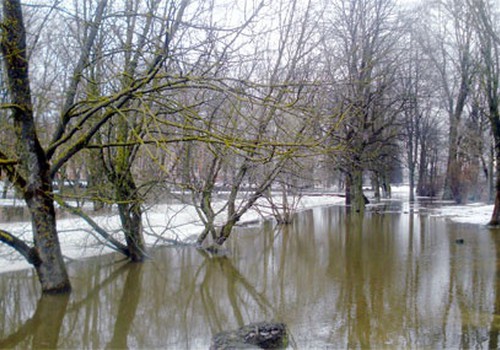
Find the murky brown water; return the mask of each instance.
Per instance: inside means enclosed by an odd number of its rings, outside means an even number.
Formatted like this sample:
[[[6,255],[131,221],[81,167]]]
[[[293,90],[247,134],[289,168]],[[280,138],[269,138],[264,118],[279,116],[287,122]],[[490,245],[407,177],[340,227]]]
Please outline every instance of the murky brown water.
[[[71,265],[70,271],[75,291],[68,297],[39,297],[38,283],[30,270],[0,275],[0,348],[130,348],[207,349],[213,333],[255,321],[278,320],[288,324],[293,338],[291,347],[300,348],[448,348],[497,347],[500,324],[500,290],[497,277],[500,260],[500,233],[476,226],[447,223],[441,219],[415,215],[370,213],[360,219],[358,215],[345,215],[345,208],[320,208],[299,214],[294,225],[276,230],[269,222],[264,227],[240,229],[230,240],[233,257],[208,259],[192,248],[165,248],[154,252],[154,259],[144,264],[124,264],[115,256]],[[456,239],[464,239],[464,244],[457,244]]]

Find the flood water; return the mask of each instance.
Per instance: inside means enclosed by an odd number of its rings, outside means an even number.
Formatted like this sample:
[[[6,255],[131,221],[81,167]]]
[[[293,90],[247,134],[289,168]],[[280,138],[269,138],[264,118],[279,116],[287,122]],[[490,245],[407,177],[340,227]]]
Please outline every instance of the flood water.
[[[270,320],[286,322],[291,334],[290,348],[452,348],[497,347],[500,324],[500,287],[498,280],[500,261],[500,233],[475,225],[454,224],[438,218],[406,212],[371,212],[362,217],[355,213],[346,215],[346,208],[332,207],[306,211],[297,216],[293,225],[276,229],[270,221],[259,227],[242,228],[235,232],[229,242],[232,253],[229,258],[208,258],[191,247],[158,249],[153,254],[153,259],[143,264],[128,264],[113,256],[70,264],[70,272],[74,290],[70,296],[52,296],[40,298],[38,282],[30,270],[0,275],[0,348],[134,348],[207,349],[214,333],[257,321]]]

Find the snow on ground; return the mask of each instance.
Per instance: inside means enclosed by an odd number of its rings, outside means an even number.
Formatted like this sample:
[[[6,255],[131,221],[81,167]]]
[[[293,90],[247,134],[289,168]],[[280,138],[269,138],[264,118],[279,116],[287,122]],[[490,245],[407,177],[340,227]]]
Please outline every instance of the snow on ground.
[[[454,205],[453,202],[448,201],[432,200],[433,207],[429,209],[426,208],[426,212],[432,216],[445,218],[455,222],[476,224],[483,225],[487,225],[491,217],[493,210],[493,204],[477,203],[473,203],[462,205]],[[407,201],[409,196],[409,188],[406,184],[401,186],[392,186],[392,192],[394,197],[397,197]],[[408,206],[410,204],[404,203]]]
[[[465,205],[449,205],[439,208],[433,210],[433,215],[438,216],[442,216],[456,222],[478,224],[483,225],[487,225],[491,217],[493,210],[493,205],[486,204],[482,203],[473,203]]]
[[[146,244],[153,246],[174,242],[192,242],[203,229],[203,225],[198,218],[196,211],[192,206],[180,204],[158,205],[151,207],[144,213],[145,233]],[[61,244],[64,256],[69,260],[81,259],[112,252],[111,248],[105,246],[85,222],[78,218],[58,219],[57,225]],[[494,206],[478,203],[460,206],[452,205],[446,205],[430,210],[430,214],[434,216],[445,217],[458,222],[481,224],[487,224]],[[0,272],[29,268],[31,267],[25,260],[6,245],[0,244]],[[297,211],[318,206],[343,205],[346,199],[334,194],[326,195],[309,195],[303,196],[297,206]],[[29,222],[2,223],[1,228],[19,236],[28,241],[31,239],[31,226]],[[109,233],[115,233],[120,236],[119,230],[120,224],[118,214],[94,217],[95,221]],[[264,216],[270,216],[263,206],[260,210],[251,210],[244,215],[241,222],[254,222],[262,220]],[[394,197],[404,200],[408,198],[408,186],[393,186],[392,191]],[[0,202],[0,205],[22,205],[19,200],[15,203],[9,202]]]
[[[147,209],[143,215],[146,244],[151,247],[174,242],[193,242],[202,231],[203,227],[194,207],[186,204],[160,204]],[[57,220],[57,227],[63,254],[68,261],[77,260],[112,252],[113,250],[104,244],[86,222],[78,218],[66,218]],[[22,257],[6,245],[0,244],[0,273],[32,267]],[[325,195],[323,196],[303,196],[297,206],[298,211],[317,206],[340,204],[344,202],[344,198],[334,195]],[[2,223],[1,228],[27,241],[31,241],[31,222]],[[120,223],[119,216],[115,214],[93,217],[94,221],[107,231],[120,237]],[[250,210],[241,218],[240,222],[258,222],[268,215],[264,207],[260,211]],[[8,200],[0,204],[6,206],[12,206],[14,202]],[[21,206],[23,202],[17,201],[15,205]],[[219,220],[223,220],[224,216],[220,215]]]

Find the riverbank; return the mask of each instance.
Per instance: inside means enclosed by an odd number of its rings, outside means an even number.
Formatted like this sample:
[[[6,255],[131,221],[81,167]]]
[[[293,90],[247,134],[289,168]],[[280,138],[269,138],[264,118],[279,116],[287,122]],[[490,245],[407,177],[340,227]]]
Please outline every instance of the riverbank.
[[[170,244],[193,243],[198,235],[202,232],[203,226],[193,206],[185,204],[159,204],[146,209],[143,214],[145,242],[149,248]],[[57,227],[64,257],[68,261],[79,260],[113,252],[92,229],[85,221],[79,218],[63,218],[57,220]],[[27,261],[8,246],[0,244],[0,273],[5,272],[31,268]],[[311,195],[302,197],[295,207],[299,211],[319,206],[340,205],[344,203],[345,199],[333,193],[325,195]],[[109,233],[121,238],[120,227],[120,220],[117,213],[105,214],[107,215],[94,216],[93,220]],[[31,223],[27,221],[20,221],[9,223],[3,223],[1,228],[27,241],[31,241]],[[248,211],[240,220],[240,224],[258,223],[271,215],[266,208],[266,203],[262,202],[257,208]],[[7,200],[0,205],[12,206],[12,201]],[[21,206],[21,202],[17,201],[16,205]],[[220,215],[219,220],[223,220],[223,215]]]
[[[470,203],[462,205],[457,205],[452,201],[435,200],[423,199],[424,204],[428,200],[433,205],[430,207],[417,203],[413,206],[417,207],[417,211],[422,208],[430,215],[436,217],[442,217],[455,222],[483,225],[487,225],[491,218],[493,211],[493,204],[479,203]],[[409,194],[409,186],[393,186],[393,196],[404,201],[407,208],[411,207],[408,202]]]
[[[189,243],[194,241],[199,233],[203,230],[203,226],[197,215],[194,207],[181,204],[155,205],[144,212],[144,216],[146,244],[151,247],[175,243]],[[78,218],[63,218],[57,222],[63,254],[68,261],[78,260],[109,253],[114,251],[103,243],[86,222]],[[457,222],[487,225],[494,206],[482,203],[475,203],[459,206],[453,205],[448,202],[432,202],[438,206],[431,209],[425,208],[426,212],[433,216],[447,218]],[[338,194],[330,193],[322,195],[318,194],[302,196],[295,210],[300,211],[319,206],[345,205],[345,198]],[[0,245],[0,272],[13,271],[32,267],[21,256],[5,245]],[[28,241],[31,240],[31,222],[24,221],[22,222],[6,223],[2,224],[2,228]],[[111,214],[94,217],[95,221],[109,233],[115,233],[119,237],[120,222],[118,214]],[[246,213],[241,220],[242,223],[257,223],[270,216],[265,204],[261,202],[261,206]],[[408,202],[408,186],[393,186],[393,197],[403,202],[403,213],[409,212],[410,206]],[[12,205],[12,202],[5,202],[0,205]],[[417,212],[424,207],[419,207],[413,212]]]

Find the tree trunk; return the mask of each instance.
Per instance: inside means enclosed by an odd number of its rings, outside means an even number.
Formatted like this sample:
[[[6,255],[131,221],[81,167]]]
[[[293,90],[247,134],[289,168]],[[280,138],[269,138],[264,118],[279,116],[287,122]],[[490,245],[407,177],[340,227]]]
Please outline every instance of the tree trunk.
[[[409,185],[409,202],[412,203],[415,201],[415,185],[416,151],[416,147],[414,150],[414,136],[411,132],[410,134],[410,138],[408,146],[408,163]]]
[[[143,237],[141,216],[142,212],[138,203],[132,203],[128,204],[119,204],[118,207],[127,246],[130,259],[135,262],[142,262],[147,256]]]
[[[221,228],[219,236],[216,241],[216,244],[220,246],[224,244],[225,242],[229,237],[234,227],[239,220],[239,216],[237,216],[227,221]]]
[[[16,137],[16,150],[19,163],[11,180],[22,193],[31,214],[34,243],[34,252],[38,255],[35,266],[42,288],[42,292],[49,293],[68,292],[71,288],[70,283],[61,252],[56,226],[56,221],[54,205],[52,198],[53,189],[46,155],[39,142],[35,128],[29,81],[28,62],[26,51],[26,38],[20,1],[14,0],[3,0],[3,24],[1,47],[8,79],[8,88],[13,106],[11,115],[14,121],[14,126]]]
[[[449,138],[450,136],[448,157],[443,194],[443,200],[456,200],[454,193],[453,188],[459,186],[458,182],[460,178],[453,173],[457,167],[457,157],[456,130],[450,126],[450,131]]]
[[[9,182],[8,179],[5,179],[3,183],[2,195],[2,199],[7,199],[7,195],[9,186]]]
[[[367,200],[363,193],[363,171],[360,169],[354,169],[351,174],[348,175],[348,178],[350,178],[350,192],[349,194],[351,207],[357,212],[362,212],[364,211]],[[346,195],[347,198],[347,192]]]
[[[493,145],[490,148],[490,155],[488,167],[488,190],[489,194],[488,195],[489,201],[490,203],[494,203],[496,195],[495,192],[495,177],[494,173],[495,153],[495,149]]]
[[[430,194],[429,185],[430,181],[429,181],[427,172],[428,162],[427,151],[426,144],[422,142],[420,150],[420,159],[418,171],[417,196],[429,196]]]
[[[388,199],[392,198],[392,192],[390,180],[391,177],[388,171],[386,171],[383,173],[382,182],[382,186],[383,192],[382,190],[382,195],[384,199]]]
[[[377,172],[373,172],[372,177],[372,185],[374,193],[375,202],[380,202],[381,198],[380,185],[381,187],[380,181],[380,177],[378,173]]]
[[[458,129],[461,118],[469,92],[470,79],[469,74],[469,53],[465,51],[461,53],[460,62],[461,75],[460,86],[455,107],[450,113],[449,118],[449,145],[447,167],[444,187],[443,198],[445,200],[456,200],[457,195],[454,193],[453,188],[459,188],[461,179],[453,174],[456,168],[458,149]],[[464,50],[469,50],[469,47],[465,47]]]
[[[415,168],[414,164],[411,164],[409,167],[409,199],[410,203],[416,202],[415,201]]]
[[[65,266],[56,229],[56,219],[53,201],[47,194],[52,193],[52,189],[45,191],[50,186],[43,186],[43,182],[40,186],[33,186],[32,190],[28,190],[25,194],[25,198],[31,213],[34,240],[35,248],[38,254],[39,262],[35,267],[44,293],[58,293],[67,292],[71,290],[69,278]]]
[[[93,211],[99,211],[104,209],[104,205],[107,191],[104,187],[106,186],[106,175],[105,168],[102,162],[102,159],[98,150],[89,150],[85,155],[88,164],[92,164],[92,166],[88,167],[88,183],[87,190],[92,199]]]
[[[215,219],[216,215],[212,207],[212,193],[214,186],[210,185],[202,191],[202,196],[200,205],[200,209],[203,213],[205,215],[204,230],[197,239],[197,244],[201,245],[208,235],[210,233],[213,240],[216,240],[217,236],[215,225]]]
[[[495,196],[494,207],[491,219],[488,225],[496,226],[500,226],[500,134],[497,133],[500,131],[500,125],[494,125],[494,129],[495,145],[496,166],[495,179]],[[500,124],[500,122],[495,123]]]
[[[351,195],[352,179],[351,175],[350,174],[346,174],[345,177],[345,202],[346,206],[350,206],[352,201]]]
[[[116,188],[116,200],[118,204],[119,213],[129,253],[129,257],[132,261],[139,262],[143,261],[147,257],[143,235],[142,216],[142,210],[140,204],[140,200],[136,186],[131,173],[127,171],[127,174],[124,174],[125,179],[122,179],[115,184]]]

